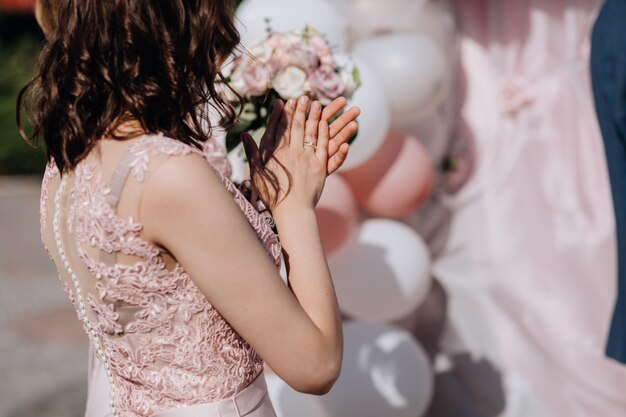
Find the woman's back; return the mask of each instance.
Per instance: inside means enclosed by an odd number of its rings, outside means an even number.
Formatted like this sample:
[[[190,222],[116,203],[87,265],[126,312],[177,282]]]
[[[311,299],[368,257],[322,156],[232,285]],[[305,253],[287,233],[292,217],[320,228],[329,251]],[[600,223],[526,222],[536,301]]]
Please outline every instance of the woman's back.
[[[263,364],[261,358],[212,306],[183,268],[173,257],[145,237],[140,215],[143,193],[153,174],[170,158],[206,158],[247,218],[275,265],[280,266],[280,247],[277,237],[257,211],[227,178],[228,170],[221,147],[212,140],[207,141],[204,152],[163,135],[148,135],[123,141],[104,140],[71,172],[61,178],[53,162],[47,167],[42,188],[41,209],[42,239],[60,272],[60,278],[82,321],[100,360],[105,366],[111,388],[111,404],[114,415],[132,417],[153,415],[183,406],[216,402],[240,393],[261,375]],[[247,403],[252,408],[258,406],[262,397],[255,404]],[[270,406],[265,416],[273,415]],[[245,410],[237,410],[238,414],[245,415]]]

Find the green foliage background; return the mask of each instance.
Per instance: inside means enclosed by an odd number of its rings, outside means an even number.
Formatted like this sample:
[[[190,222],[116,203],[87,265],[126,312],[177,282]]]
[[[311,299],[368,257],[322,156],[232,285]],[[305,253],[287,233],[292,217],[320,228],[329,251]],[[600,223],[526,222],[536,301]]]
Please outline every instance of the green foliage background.
[[[45,157],[42,147],[35,149],[25,142],[18,133],[15,120],[16,98],[19,91],[28,81],[34,69],[38,48],[42,40],[42,35],[33,16],[26,14],[13,14],[5,12],[0,12],[0,174],[26,174],[41,173],[45,165]]]

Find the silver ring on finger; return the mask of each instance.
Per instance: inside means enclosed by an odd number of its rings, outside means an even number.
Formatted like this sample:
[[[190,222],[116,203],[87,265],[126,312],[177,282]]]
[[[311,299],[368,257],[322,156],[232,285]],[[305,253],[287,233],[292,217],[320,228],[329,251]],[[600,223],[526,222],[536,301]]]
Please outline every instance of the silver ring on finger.
[[[309,147],[315,150],[317,149],[317,145],[314,142],[310,141],[306,141],[303,143],[303,147]]]

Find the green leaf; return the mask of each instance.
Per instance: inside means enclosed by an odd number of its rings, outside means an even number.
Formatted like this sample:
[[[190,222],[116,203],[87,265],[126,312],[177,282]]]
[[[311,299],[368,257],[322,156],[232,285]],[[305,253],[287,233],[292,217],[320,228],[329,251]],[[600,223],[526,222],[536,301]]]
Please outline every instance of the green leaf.
[[[356,84],[356,87],[359,88],[362,84],[361,76],[358,67],[355,66],[353,69],[352,74],[354,80]]]

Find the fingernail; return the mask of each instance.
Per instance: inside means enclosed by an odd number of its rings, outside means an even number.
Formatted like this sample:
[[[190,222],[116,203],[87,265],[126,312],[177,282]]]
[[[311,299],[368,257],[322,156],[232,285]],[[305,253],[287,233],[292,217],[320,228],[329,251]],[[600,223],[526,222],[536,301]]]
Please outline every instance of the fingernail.
[[[287,101],[287,105],[292,108],[295,107],[295,100],[292,98],[291,98]]]
[[[300,104],[305,105],[303,104],[307,104],[308,100],[308,97],[306,96],[302,96],[300,99]]]
[[[314,101],[316,102],[313,102],[311,110],[316,112],[320,110],[321,110],[321,105],[318,101]]]

